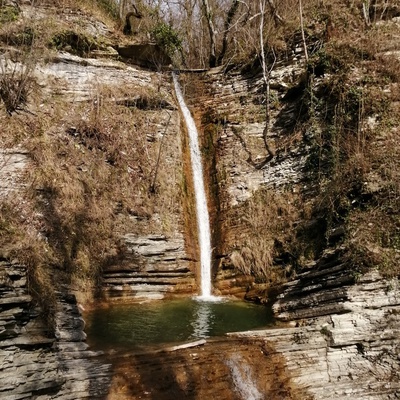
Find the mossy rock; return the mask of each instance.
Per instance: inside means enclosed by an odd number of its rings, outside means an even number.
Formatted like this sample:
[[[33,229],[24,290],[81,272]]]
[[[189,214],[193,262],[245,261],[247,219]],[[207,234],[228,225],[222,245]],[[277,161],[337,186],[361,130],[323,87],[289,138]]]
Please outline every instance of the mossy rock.
[[[65,30],[67,31],[60,32],[53,36],[49,44],[50,47],[54,47],[58,50],[63,50],[76,55],[81,56],[87,56],[91,51],[100,49],[98,45],[93,38],[86,35],[69,30]]]

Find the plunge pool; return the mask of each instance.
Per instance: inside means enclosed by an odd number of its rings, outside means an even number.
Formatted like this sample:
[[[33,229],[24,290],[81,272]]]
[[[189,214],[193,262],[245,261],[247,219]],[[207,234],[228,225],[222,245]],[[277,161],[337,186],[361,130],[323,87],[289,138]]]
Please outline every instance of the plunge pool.
[[[251,330],[265,328],[274,324],[271,310],[264,306],[237,300],[203,301],[192,298],[180,299],[146,302],[139,304],[112,305],[108,308],[97,309],[85,315],[88,342],[93,350],[130,350],[189,341],[205,338],[221,336],[229,332]]]

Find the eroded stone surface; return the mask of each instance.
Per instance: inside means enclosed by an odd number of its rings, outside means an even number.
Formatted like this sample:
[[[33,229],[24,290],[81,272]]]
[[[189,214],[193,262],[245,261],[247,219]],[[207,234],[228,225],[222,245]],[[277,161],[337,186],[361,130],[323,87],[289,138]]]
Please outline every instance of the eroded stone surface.
[[[270,349],[264,345],[262,341],[226,339],[209,341],[198,346],[186,348],[182,347],[138,354],[128,354],[118,357],[114,357],[115,373],[109,396],[109,400],[130,399],[151,399],[168,400],[172,398],[181,399],[210,399],[214,398],[230,400],[249,399],[255,400],[274,399],[307,399],[304,392],[300,392],[288,385],[287,377],[283,371],[282,358],[276,353],[272,355]]]
[[[239,73],[218,74],[210,73],[204,77],[204,93],[197,94],[201,99],[200,103],[202,107],[199,111],[206,120],[219,125],[216,151],[218,155],[217,172],[219,177],[224,177],[218,182],[231,206],[235,205],[249,199],[254,191],[262,187],[280,190],[286,185],[303,184],[304,178],[304,170],[309,148],[306,141],[300,140],[285,144],[284,139],[287,132],[286,128],[292,125],[296,118],[295,104],[283,100],[289,86],[296,84],[302,72],[301,57],[293,56],[290,62],[278,62],[271,74],[271,97],[282,103],[279,107],[272,106],[271,111],[270,131],[267,138],[270,148],[274,150],[275,154],[272,158],[264,146],[263,133],[265,126],[265,119],[263,79],[260,75],[250,76]]]
[[[186,293],[194,293],[196,286],[193,270],[192,261],[188,259],[183,236],[179,235],[169,238],[163,235],[156,235],[140,236],[128,234],[123,237],[126,248],[124,261],[106,270],[104,274],[104,294],[110,298],[123,298],[127,300],[135,298],[162,298],[169,293],[179,294]]]
[[[98,354],[88,350],[85,340],[84,325],[76,303],[75,297],[62,292],[58,294],[55,337],[50,334],[46,334],[47,330],[40,316],[40,311],[34,305],[32,298],[28,293],[26,283],[26,268],[18,264],[1,261],[0,267],[0,397],[5,400],[18,399],[93,399],[103,397],[107,391],[110,381],[110,365],[102,362],[95,358]]]
[[[7,196],[10,193],[24,186],[22,179],[22,175],[29,162],[29,155],[27,151],[21,148],[13,148],[5,150],[0,150],[0,198]]]
[[[310,271],[306,279],[307,272],[296,281],[291,282],[275,304],[274,309],[279,317],[286,320],[298,319],[296,327],[235,334],[233,336],[260,337],[274,347],[276,351],[284,356],[287,367],[293,377],[295,383],[304,387],[317,399],[342,399],[346,398],[373,399],[396,399],[400,391],[400,360],[398,356],[400,348],[399,336],[400,332],[400,292],[398,279],[385,280],[375,271],[368,272],[356,284],[333,285],[329,286],[329,280],[338,282],[338,275],[344,276],[346,268],[340,265],[330,266],[329,271]],[[311,283],[313,279],[326,283],[322,290]]]

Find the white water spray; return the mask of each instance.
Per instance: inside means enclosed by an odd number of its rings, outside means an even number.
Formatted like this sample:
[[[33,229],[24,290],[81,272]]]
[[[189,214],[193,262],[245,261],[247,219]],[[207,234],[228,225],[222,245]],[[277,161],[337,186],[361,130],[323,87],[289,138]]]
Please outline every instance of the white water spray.
[[[173,74],[176,95],[188,129],[191,161],[196,203],[197,221],[200,251],[201,271],[201,294],[200,298],[205,300],[212,299],[211,290],[211,241],[209,217],[203,177],[203,172],[200,149],[198,139],[198,132],[193,118],[184,100],[176,74]]]
[[[241,399],[246,400],[259,400],[263,399],[263,396],[258,389],[255,383],[251,368],[249,364],[238,354],[233,354],[226,362],[226,363],[230,369],[232,378],[236,392],[239,394]]]

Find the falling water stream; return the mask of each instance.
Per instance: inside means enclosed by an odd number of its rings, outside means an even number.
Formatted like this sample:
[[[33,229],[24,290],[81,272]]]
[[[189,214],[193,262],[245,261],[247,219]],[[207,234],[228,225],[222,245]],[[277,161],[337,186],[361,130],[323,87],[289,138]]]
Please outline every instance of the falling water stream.
[[[177,75],[173,72],[173,77],[175,88],[177,98],[188,129],[190,150],[192,170],[194,184],[196,203],[197,221],[200,251],[201,271],[201,294],[200,298],[204,300],[213,300],[211,293],[211,241],[209,217],[205,190],[204,183],[201,155],[198,139],[198,132],[193,118],[186,104],[179,84]]]

